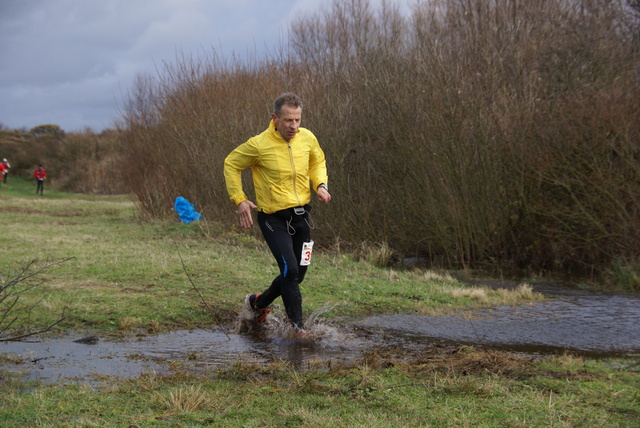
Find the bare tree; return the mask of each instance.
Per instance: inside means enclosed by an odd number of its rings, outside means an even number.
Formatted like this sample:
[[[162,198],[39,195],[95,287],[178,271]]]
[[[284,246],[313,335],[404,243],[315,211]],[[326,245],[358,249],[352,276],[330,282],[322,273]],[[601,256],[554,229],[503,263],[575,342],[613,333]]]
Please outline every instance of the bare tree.
[[[32,317],[33,310],[44,300],[46,294],[35,300],[22,298],[30,292],[35,290],[44,283],[36,279],[39,274],[52,267],[65,262],[73,258],[68,258],[57,262],[50,262],[39,268],[35,267],[37,260],[30,261],[16,273],[5,280],[0,276],[0,342],[15,341],[38,334],[46,332],[64,320],[64,315],[54,322],[42,324],[33,322]]]

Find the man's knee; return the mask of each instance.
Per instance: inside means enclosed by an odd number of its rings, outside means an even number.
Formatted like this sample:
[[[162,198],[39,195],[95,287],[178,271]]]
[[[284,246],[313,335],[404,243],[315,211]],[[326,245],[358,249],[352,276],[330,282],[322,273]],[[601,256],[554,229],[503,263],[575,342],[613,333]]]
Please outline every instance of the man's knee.
[[[302,283],[304,280],[307,269],[307,266],[299,266],[297,276],[298,280],[298,284]]]
[[[295,281],[299,283],[300,271],[298,267],[296,266],[293,267],[289,265],[288,270],[286,275],[287,279],[295,279]]]

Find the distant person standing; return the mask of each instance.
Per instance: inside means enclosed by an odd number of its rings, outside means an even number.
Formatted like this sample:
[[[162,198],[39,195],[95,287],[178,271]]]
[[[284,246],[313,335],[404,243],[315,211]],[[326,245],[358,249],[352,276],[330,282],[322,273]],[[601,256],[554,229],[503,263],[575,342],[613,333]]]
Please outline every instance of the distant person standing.
[[[45,168],[40,164],[38,168],[34,170],[34,176],[36,179],[37,183],[37,187],[36,194],[38,194],[38,191],[42,196],[43,194],[44,185],[44,181],[46,178],[47,174]]]
[[[6,168],[3,162],[0,162],[0,176],[2,176],[4,177],[6,172]]]
[[[2,179],[5,184],[7,183],[7,177],[9,172],[10,166],[10,165],[7,159],[5,158],[3,158],[2,163],[1,161],[2,166],[0,166],[0,172],[1,170],[3,176]]]

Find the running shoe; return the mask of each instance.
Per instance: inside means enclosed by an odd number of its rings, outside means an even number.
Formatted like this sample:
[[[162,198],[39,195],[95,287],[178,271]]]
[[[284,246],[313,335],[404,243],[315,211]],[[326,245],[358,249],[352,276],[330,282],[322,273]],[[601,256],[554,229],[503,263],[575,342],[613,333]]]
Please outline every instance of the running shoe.
[[[260,324],[265,323],[267,315],[271,312],[269,308],[258,308],[256,304],[257,299],[261,294],[250,294],[245,297],[245,307],[248,303],[248,305],[252,311],[255,315],[254,321]]]
[[[298,338],[302,338],[307,336],[307,334],[308,334],[306,330],[298,328],[299,329],[295,329],[294,336],[294,337]]]

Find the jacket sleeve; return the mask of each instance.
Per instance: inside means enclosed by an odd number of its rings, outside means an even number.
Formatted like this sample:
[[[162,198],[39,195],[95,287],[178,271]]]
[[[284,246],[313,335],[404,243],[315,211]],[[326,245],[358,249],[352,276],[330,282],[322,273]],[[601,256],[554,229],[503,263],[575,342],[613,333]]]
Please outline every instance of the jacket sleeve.
[[[237,205],[248,199],[242,188],[242,181],[241,172],[245,169],[256,164],[258,160],[258,151],[254,139],[250,139],[233,150],[226,158],[224,162],[224,173],[227,191],[231,200]]]
[[[309,164],[309,177],[312,183],[312,189],[316,192],[319,185],[325,183],[328,187],[328,179],[325,156],[317,140],[315,137],[310,151]]]

